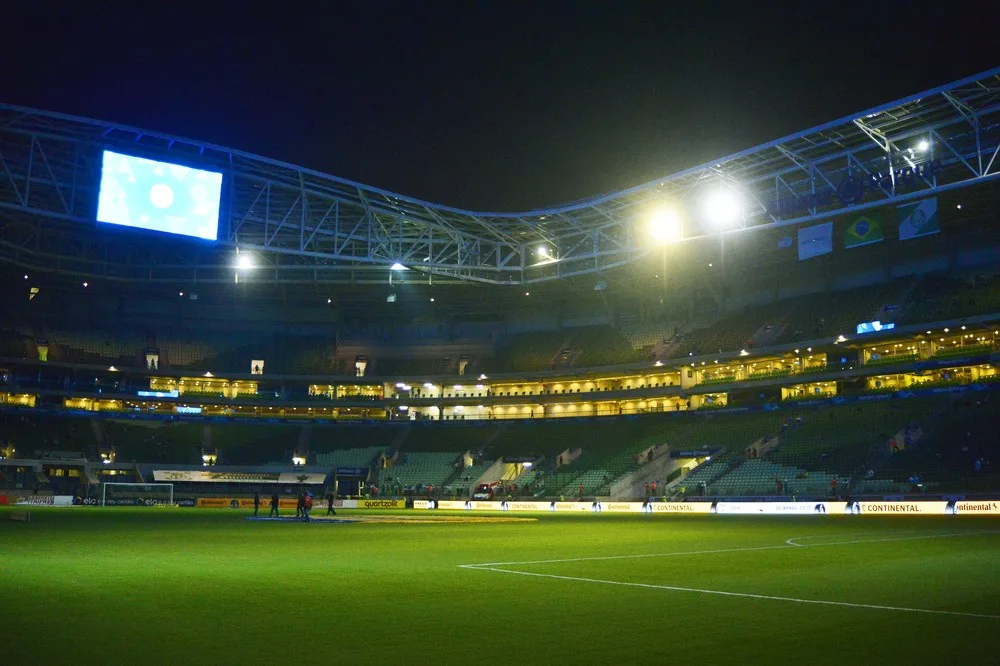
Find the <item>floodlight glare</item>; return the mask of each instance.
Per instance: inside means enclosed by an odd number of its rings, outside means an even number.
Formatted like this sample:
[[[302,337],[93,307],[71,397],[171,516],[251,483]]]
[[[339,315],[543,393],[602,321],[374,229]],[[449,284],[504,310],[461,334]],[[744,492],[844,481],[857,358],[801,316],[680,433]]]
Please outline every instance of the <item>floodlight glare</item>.
[[[668,207],[664,207],[656,210],[650,214],[648,222],[648,230],[650,235],[656,242],[663,243],[676,241],[682,238],[683,232],[680,217],[676,210]]]
[[[706,197],[704,205],[704,212],[708,220],[715,226],[723,228],[733,226],[741,217],[741,202],[736,193],[729,189],[720,189],[711,193]]]
[[[246,254],[240,254],[237,258],[236,265],[237,269],[244,270],[249,270],[254,268],[254,264],[253,259],[250,255]]]
[[[549,248],[544,245],[540,245],[536,251],[539,256],[544,257],[549,257]]]
[[[396,271],[400,271],[407,270],[405,266],[398,262],[395,262],[390,266],[390,270]]]
[[[922,152],[924,152],[928,150],[930,146],[929,140],[923,139],[917,145],[917,149]]]

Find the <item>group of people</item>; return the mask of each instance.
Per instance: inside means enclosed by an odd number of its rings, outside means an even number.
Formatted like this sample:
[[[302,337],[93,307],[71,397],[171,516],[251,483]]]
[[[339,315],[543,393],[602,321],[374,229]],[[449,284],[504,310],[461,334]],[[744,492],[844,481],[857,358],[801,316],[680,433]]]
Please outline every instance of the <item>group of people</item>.
[[[297,503],[295,517],[297,519],[301,519],[308,523],[311,519],[311,513],[314,502],[314,495],[308,491],[303,491],[297,498]],[[270,508],[269,517],[280,517],[279,509],[280,503],[279,493],[275,493],[271,496],[269,506]],[[337,515],[334,507],[335,497],[334,493],[329,493],[326,497],[327,505],[328,509],[326,515]],[[261,497],[259,492],[255,492],[253,497],[254,511],[254,517],[258,516],[261,503]]]

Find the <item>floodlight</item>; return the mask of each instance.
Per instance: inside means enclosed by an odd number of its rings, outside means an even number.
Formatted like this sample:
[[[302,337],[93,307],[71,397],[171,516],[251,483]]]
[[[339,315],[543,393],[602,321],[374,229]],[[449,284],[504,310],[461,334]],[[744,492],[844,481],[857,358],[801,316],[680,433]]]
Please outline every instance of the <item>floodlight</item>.
[[[724,228],[733,226],[741,218],[741,201],[737,194],[729,188],[723,188],[710,193],[706,198],[704,204],[704,212],[709,222],[718,227]]]
[[[409,270],[405,267],[405,266],[398,262],[394,262],[390,267],[390,270],[397,271]]]
[[[917,149],[922,152],[928,151],[930,145],[929,141],[925,139],[921,139],[917,145]]]
[[[236,264],[236,268],[240,270],[249,270],[254,268],[254,264],[252,256],[245,254],[240,254],[237,258]]]
[[[680,216],[675,209],[668,207],[664,207],[653,211],[650,215],[648,221],[648,232],[652,239],[659,243],[664,243],[676,241],[681,239],[683,235],[683,231]]]
[[[536,250],[537,254],[542,257],[549,257],[549,248],[545,245],[539,245]]]

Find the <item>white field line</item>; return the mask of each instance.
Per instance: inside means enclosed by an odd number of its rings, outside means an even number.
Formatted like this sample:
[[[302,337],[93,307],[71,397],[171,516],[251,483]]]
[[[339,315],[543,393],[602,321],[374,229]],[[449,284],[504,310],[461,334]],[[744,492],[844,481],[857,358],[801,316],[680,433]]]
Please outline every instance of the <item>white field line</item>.
[[[904,607],[799,598],[683,587],[642,583],[617,581],[512,570],[508,569],[481,566],[468,568],[518,575],[610,585],[695,593],[723,596],[790,602],[805,604],[824,605],[939,615],[959,616],[992,619],[1000,619],[1000,615],[984,614],[965,612]]]
[[[503,566],[564,563],[571,562],[634,559],[696,555],[773,550],[795,548],[811,548],[896,541],[959,537],[988,534],[1000,534],[1000,530],[925,535],[906,537],[896,537],[877,539],[868,539],[834,542],[818,544],[787,544],[767,546],[659,553],[627,555],[595,556],[525,561],[515,561],[465,564],[457,565],[461,568],[483,568]],[[795,541],[806,537],[796,537],[788,541]]]
[[[807,545],[805,544],[799,544],[797,541],[808,539],[829,538],[829,535],[813,535],[809,536],[794,537],[785,541],[785,543],[791,546],[795,546],[802,547]],[[861,533],[854,533],[847,535],[852,537],[861,536],[872,534],[877,534],[877,532],[865,532]]]
[[[810,545],[793,543],[798,540],[815,537],[797,537],[787,540],[785,545],[651,554],[567,558],[559,559],[458,565],[461,568],[560,580],[639,588],[787,602],[925,614],[970,617],[985,619],[1000,619],[1000,615],[895,606],[800,598],[654,584],[620,581],[512,570],[500,567],[518,565],[613,560],[755,551],[797,548],[805,548],[939,538],[951,538],[1000,533],[996,531],[972,532],[844,541]]]

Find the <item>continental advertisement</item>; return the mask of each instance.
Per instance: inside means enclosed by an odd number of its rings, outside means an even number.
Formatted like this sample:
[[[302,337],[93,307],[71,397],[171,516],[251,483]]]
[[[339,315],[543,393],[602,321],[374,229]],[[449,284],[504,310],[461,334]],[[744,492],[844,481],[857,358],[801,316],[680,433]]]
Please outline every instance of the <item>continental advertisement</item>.
[[[712,507],[712,502],[650,502],[651,513],[691,514],[706,514],[711,513]]]
[[[220,497],[206,498],[202,497],[195,500],[195,506],[199,508],[216,508],[253,509],[253,498],[226,498]],[[296,510],[297,506],[297,498],[279,498],[279,510],[284,509]],[[259,511],[270,511],[270,498],[261,496]]]
[[[1000,514],[1000,501],[991,500],[975,501],[967,501],[955,501],[953,510],[955,514],[960,515],[993,514],[993,515]]]
[[[948,509],[949,501],[933,501],[915,500],[911,501],[901,500],[899,501],[883,501],[879,502],[865,501],[857,502],[852,505],[852,511],[864,515],[870,514],[877,515],[944,515],[951,512]]]

